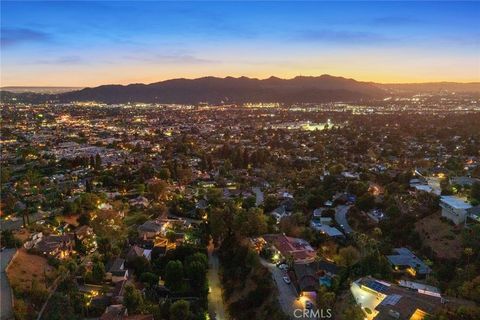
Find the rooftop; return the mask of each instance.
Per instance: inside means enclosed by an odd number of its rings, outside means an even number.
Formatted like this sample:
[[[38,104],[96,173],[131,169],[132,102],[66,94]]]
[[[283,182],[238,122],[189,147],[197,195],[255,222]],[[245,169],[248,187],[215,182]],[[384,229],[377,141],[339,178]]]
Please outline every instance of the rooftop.
[[[440,200],[444,203],[455,209],[468,209],[472,207],[472,206],[463,200],[455,196],[442,196]]]
[[[367,315],[367,319],[392,319],[392,317],[398,319],[409,319],[416,313],[421,312],[431,314],[440,308],[443,302],[441,295],[435,292],[419,289],[411,289],[398,286],[394,284],[368,277],[364,277],[357,280],[351,284],[351,291],[357,303],[365,309],[369,309],[373,312]]]

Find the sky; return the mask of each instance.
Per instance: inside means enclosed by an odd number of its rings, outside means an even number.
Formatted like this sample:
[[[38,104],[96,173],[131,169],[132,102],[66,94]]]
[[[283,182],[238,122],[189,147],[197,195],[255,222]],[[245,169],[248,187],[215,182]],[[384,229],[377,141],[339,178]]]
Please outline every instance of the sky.
[[[96,1],[9,1],[1,0],[1,86],[93,86],[107,84],[150,83],[173,78],[195,78],[205,76],[246,76],[260,78],[272,76],[291,78],[296,76],[329,74],[362,80],[389,83],[448,81],[470,82],[480,80],[480,2],[346,2],[342,1],[332,2],[240,2],[226,1],[220,2]]]

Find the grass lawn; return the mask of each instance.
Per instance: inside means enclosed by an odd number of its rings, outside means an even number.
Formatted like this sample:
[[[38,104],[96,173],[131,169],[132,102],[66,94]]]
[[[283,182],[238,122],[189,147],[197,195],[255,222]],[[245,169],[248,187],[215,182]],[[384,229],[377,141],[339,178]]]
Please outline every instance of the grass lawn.
[[[30,289],[33,281],[35,279],[40,287],[47,289],[50,283],[45,282],[54,278],[55,274],[55,269],[47,263],[47,259],[40,256],[27,253],[25,247],[18,250],[16,255],[10,264],[6,271],[11,286],[15,291],[24,292]],[[44,279],[47,277],[48,280]]]

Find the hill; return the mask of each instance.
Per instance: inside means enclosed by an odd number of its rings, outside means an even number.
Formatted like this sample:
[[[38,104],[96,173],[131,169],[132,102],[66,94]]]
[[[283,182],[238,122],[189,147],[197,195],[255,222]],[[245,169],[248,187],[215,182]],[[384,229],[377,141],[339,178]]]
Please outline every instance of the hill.
[[[134,102],[180,104],[193,104],[202,103],[221,104],[253,102],[314,103],[338,101],[351,102],[382,98],[389,95],[404,94],[451,92],[480,92],[480,82],[468,83],[443,82],[431,83],[385,84],[363,82],[345,78],[326,75],[316,77],[310,76],[300,76],[290,79],[284,79],[273,77],[262,79],[243,77],[236,78],[232,77],[221,78],[215,77],[206,77],[194,79],[174,79],[148,84],[110,85],[105,85],[66,92],[61,91],[53,92],[44,91],[26,92],[17,88],[14,92],[2,91],[2,101],[10,101],[14,98],[18,101],[35,103],[49,101],[63,102],[82,101],[94,101],[106,103],[123,103]]]
[[[211,103],[277,102],[291,103],[302,102],[355,101],[382,97],[385,93],[383,89],[369,83],[338,77],[324,75],[317,77],[296,77],[292,79],[283,79],[272,77],[263,80],[244,77],[237,78],[229,77],[224,78],[208,77],[193,79],[177,79],[148,84],[112,85],[107,85],[52,95],[44,94],[15,95],[19,101],[26,99],[30,102],[41,102],[49,100],[55,100],[60,102],[83,101],[95,101],[109,103],[143,102],[192,104],[204,102]],[[12,93],[5,93],[1,96],[11,97]]]

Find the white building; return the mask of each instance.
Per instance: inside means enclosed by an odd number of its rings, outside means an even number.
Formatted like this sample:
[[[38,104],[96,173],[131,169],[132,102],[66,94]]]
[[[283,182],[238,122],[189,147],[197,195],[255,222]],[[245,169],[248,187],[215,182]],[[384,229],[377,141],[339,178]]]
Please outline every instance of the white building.
[[[452,221],[457,225],[462,224],[460,223],[465,223],[467,216],[467,210],[471,208],[472,206],[466,202],[459,198],[454,196],[442,196],[440,199],[440,205],[442,209],[442,216]]]

